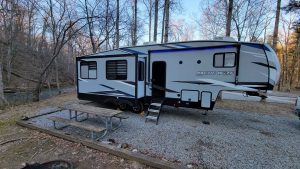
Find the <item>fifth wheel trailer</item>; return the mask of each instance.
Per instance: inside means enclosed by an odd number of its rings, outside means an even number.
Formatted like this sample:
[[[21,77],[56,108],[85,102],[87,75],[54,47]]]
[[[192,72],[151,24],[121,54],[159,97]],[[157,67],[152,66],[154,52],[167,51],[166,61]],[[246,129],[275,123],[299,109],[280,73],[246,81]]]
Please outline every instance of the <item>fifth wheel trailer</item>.
[[[169,105],[179,107],[186,107],[206,109],[213,109],[217,97],[221,91],[241,91],[246,92],[251,95],[258,95],[273,89],[279,78],[280,71],[280,67],[278,59],[271,47],[265,44],[230,41],[189,41],[183,42],[160,44],[145,45],[133,47],[125,47],[117,49],[80,57],[76,58],[77,74],[77,94],[79,99],[88,100],[99,102],[111,102],[116,104],[123,108],[127,106],[133,107],[135,111],[140,111],[145,104],[149,104],[152,99],[162,99],[164,105]]]

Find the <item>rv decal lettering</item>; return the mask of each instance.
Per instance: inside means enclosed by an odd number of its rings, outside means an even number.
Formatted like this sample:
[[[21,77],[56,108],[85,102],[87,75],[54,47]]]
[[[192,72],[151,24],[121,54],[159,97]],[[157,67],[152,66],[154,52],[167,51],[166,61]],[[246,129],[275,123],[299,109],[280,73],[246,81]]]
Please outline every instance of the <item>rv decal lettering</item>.
[[[195,74],[199,76],[206,75],[233,75],[234,73],[234,71],[199,71]]]

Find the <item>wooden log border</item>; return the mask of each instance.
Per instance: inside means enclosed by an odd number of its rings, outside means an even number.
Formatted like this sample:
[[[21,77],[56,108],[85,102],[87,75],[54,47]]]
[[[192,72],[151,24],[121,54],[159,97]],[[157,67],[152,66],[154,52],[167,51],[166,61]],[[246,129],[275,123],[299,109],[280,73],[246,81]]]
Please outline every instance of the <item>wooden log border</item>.
[[[186,168],[186,167],[178,165],[176,165],[172,163],[167,161],[163,161],[146,155],[139,153],[132,152],[128,150],[120,148],[99,142],[92,141],[92,140],[68,134],[64,132],[58,130],[45,128],[38,126],[28,121],[20,120],[19,119],[16,123],[21,126],[41,132],[60,138],[73,142],[77,143],[81,143],[81,144],[94,149],[114,155],[122,158],[138,162],[155,168],[172,169],[177,169]]]

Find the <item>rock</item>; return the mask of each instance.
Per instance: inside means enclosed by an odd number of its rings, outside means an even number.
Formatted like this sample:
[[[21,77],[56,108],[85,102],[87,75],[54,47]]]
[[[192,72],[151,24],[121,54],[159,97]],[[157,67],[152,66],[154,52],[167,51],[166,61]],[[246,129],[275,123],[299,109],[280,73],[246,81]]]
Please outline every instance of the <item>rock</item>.
[[[138,150],[137,149],[133,149],[132,152],[138,152]]]
[[[113,144],[109,141],[101,141],[101,143],[106,144]]]
[[[25,120],[29,120],[29,117],[25,116],[22,116],[21,119],[22,120],[27,121]]]
[[[169,161],[167,159],[163,158],[160,160],[165,161]]]
[[[190,164],[189,165],[188,163],[187,168],[192,168],[194,166]]]
[[[121,146],[121,148],[125,149],[129,147],[130,146],[126,143],[122,143]]]
[[[20,166],[24,167],[28,165],[26,162],[24,162],[20,164],[22,165]]]
[[[144,168],[143,165],[135,161],[133,161],[132,164],[132,168],[135,169],[139,169]]]

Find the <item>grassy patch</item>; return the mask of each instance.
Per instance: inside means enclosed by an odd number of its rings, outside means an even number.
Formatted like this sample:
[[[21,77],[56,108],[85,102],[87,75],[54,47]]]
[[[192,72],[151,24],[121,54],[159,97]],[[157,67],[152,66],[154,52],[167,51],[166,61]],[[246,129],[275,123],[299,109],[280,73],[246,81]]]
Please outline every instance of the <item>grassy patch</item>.
[[[16,122],[20,117],[19,113],[17,113],[9,117],[4,119],[0,119],[0,134],[3,134],[3,131],[6,127],[11,126],[16,124]]]

